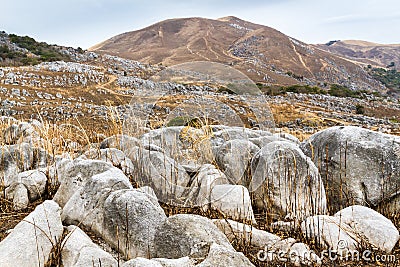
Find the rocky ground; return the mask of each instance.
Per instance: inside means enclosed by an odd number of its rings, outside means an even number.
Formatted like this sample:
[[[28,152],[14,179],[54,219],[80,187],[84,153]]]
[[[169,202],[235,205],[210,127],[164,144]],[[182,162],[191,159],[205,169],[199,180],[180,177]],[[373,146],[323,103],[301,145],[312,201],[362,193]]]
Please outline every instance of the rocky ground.
[[[221,86],[193,83],[161,83],[147,78],[165,68],[109,56],[87,53],[76,55],[76,62],[42,63],[32,67],[0,68],[1,130],[0,199],[0,266],[283,266],[318,266],[374,266],[379,265],[398,266],[400,257],[398,246],[400,223],[398,219],[400,139],[397,135],[400,106],[397,100],[373,96],[360,99],[335,97],[324,95],[290,94],[282,96],[252,96],[234,95],[221,91]],[[359,106],[364,107],[364,114],[355,114]]]
[[[91,52],[84,54],[70,52],[69,57],[76,57],[77,62],[60,62],[42,63],[34,67],[0,68],[0,115],[11,116],[21,119],[36,119],[60,123],[79,120],[82,125],[95,125],[99,132],[107,132],[111,113],[115,112],[117,117],[123,118],[129,115],[130,103],[134,103],[133,99],[143,85],[144,87],[157,86],[146,79],[164,68],[152,65],[147,65],[134,61],[111,56],[101,56]],[[354,125],[387,133],[397,134],[399,126],[400,106],[397,100],[388,98],[370,96],[364,99],[342,98],[324,95],[294,94],[288,94],[283,96],[264,96],[259,102],[269,104],[276,126],[303,139],[313,133],[324,128],[337,125]],[[202,85],[186,85],[169,83],[166,88],[170,91],[183,97],[190,95],[219,95],[217,89]],[[364,114],[356,114],[357,106],[362,106]],[[173,103],[176,98],[172,97],[171,101],[165,101]],[[172,103],[169,110],[174,108]]]
[[[400,236],[397,228],[400,143],[399,137],[352,126],[332,127],[316,133],[302,143],[293,135],[238,127],[217,125],[175,126],[144,130],[135,136],[117,135],[106,138],[99,143],[76,144],[75,149],[61,153],[55,147],[67,134],[61,131],[50,139],[40,129],[48,127],[38,121],[22,122],[3,116],[2,179],[0,259],[1,266],[259,266],[279,266],[283,264],[298,266],[337,265],[398,264],[397,245]]]

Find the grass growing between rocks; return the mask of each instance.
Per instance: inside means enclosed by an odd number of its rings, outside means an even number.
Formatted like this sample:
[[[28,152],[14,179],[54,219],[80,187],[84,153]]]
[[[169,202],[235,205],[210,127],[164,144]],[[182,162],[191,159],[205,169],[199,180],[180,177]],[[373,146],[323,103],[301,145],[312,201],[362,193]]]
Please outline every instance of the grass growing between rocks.
[[[106,136],[124,133],[123,128],[122,121],[114,110],[110,109],[110,116],[111,120],[109,132],[100,134],[86,125],[82,125],[79,121],[64,123],[58,125],[42,122],[42,126],[36,129],[42,139],[39,145],[51,154],[56,155],[67,153],[76,156],[89,147],[96,146],[92,143],[99,143]],[[57,182],[49,181],[46,193],[38,200],[30,204],[26,209],[16,212],[13,208],[13,203],[6,199],[4,182],[0,184],[0,241],[4,239],[8,234],[8,230],[13,228],[37,206],[47,199],[52,199],[58,188]],[[273,233],[283,238],[294,238],[309,245],[318,255],[323,249],[316,244],[305,239],[303,235],[300,231],[283,231],[275,229],[270,225],[274,222],[274,215],[261,210],[254,210],[254,214],[258,224],[258,229]],[[254,265],[259,267],[270,266],[296,266],[290,263],[274,262],[263,262],[258,259],[257,255],[260,249],[255,247],[251,246],[250,241],[238,237],[231,243],[236,250],[242,252],[251,260]],[[171,216],[177,214],[195,214],[207,217],[213,219],[228,219],[225,215],[216,210],[209,209],[206,211],[200,208],[186,207],[178,207],[164,203],[160,203],[166,215]],[[399,261],[393,263],[360,261],[332,261],[325,259],[323,265],[324,266],[399,266]],[[394,211],[393,207],[389,208],[383,204],[377,210],[392,221],[399,230],[400,227],[400,214]],[[56,266],[60,266],[60,259],[61,243],[54,245],[52,256],[45,267]],[[93,233],[87,230],[85,230],[96,244],[105,249],[104,241]],[[391,254],[395,256],[397,260],[400,260],[400,249],[397,244],[395,248]],[[9,120],[8,122],[0,124],[0,131],[2,132],[12,124]],[[137,126],[131,134],[138,136],[140,132],[139,122],[137,122]],[[375,251],[373,255],[385,255],[384,252]],[[331,190],[328,185],[325,190]],[[114,255],[119,256],[114,250]],[[140,185],[134,184],[137,188]],[[332,204],[328,203],[329,208]],[[190,138],[189,134],[186,138]]]

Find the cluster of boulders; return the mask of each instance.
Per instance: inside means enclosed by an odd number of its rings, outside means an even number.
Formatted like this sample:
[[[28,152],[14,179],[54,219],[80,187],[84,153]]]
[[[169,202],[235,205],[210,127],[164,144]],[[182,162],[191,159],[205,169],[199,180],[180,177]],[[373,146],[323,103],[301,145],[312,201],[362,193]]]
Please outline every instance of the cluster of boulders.
[[[398,132],[399,128],[399,124],[394,120],[369,116],[365,114],[356,114],[357,106],[364,107],[372,107],[376,110],[382,110],[389,109],[394,111],[392,112],[400,112],[400,105],[395,101],[391,101],[388,99],[383,99],[370,95],[366,95],[364,99],[336,97],[328,95],[314,94],[289,93],[284,96],[267,96],[269,103],[276,105],[281,105],[308,106],[312,110],[317,108],[319,110],[315,112],[321,120],[320,124],[322,123],[327,126],[333,126],[338,125],[336,121],[344,121],[354,125],[360,126],[367,129],[378,128],[381,132],[388,133]],[[280,124],[279,127],[285,127],[291,130],[296,130],[301,129],[305,132],[310,133],[315,133],[318,128],[319,124],[313,125],[308,120],[303,121],[300,119],[293,121],[288,121]]]
[[[57,188],[54,199],[45,201],[15,227],[5,239],[0,242],[0,266],[41,266],[58,258],[64,266],[254,266],[243,253],[236,251],[232,245],[242,241],[262,251],[257,260],[291,262],[296,265],[321,265],[323,261],[307,244],[293,238],[283,238],[257,228],[255,210],[266,212],[273,222],[272,226],[289,232],[295,230],[301,231],[305,239],[339,252],[356,250],[365,245],[390,253],[400,238],[398,230],[391,221],[372,209],[385,204],[395,212],[398,202],[400,138],[355,127],[334,127],[317,133],[302,143],[294,136],[238,127],[210,126],[195,128],[189,126],[167,127],[148,131],[140,137],[118,135],[107,138],[101,143],[82,150],[79,155],[52,155],[38,146],[40,139],[32,123],[14,123],[4,131],[1,164],[5,194],[14,205],[14,209],[24,209],[33,201],[46,198],[49,188]],[[188,213],[189,208],[220,213],[220,220]],[[160,204],[184,209],[187,213],[167,216]],[[87,234],[96,234],[104,244],[99,246]]]

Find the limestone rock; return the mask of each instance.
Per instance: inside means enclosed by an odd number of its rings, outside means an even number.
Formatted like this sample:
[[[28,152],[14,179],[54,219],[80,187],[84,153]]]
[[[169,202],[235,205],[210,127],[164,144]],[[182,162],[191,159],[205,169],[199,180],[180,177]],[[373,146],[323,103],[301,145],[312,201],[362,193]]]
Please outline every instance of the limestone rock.
[[[259,150],[259,148],[251,142],[247,140],[231,140],[219,147],[216,157],[216,160],[220,169],[223,171],[230,181],[231,184],[236,184],[247,185],[248,183],[247,178],[249,174],[248,171],[249,164],[252,158]]]
[[[57,166],[58,176],[61,183],[59,188],[54,197],[54,200],[62,207],[66,206],[65,205],[72,196],[74,194],[85,185],[86,182],[91,179],[94,175],[106,172],[106,171],[113,170],[115,171],[116,175],[127,182],[127,178],[119,171],[110,164],[103,161],[93,160],[75,160],[73,161],[66,159],[60,162]]]
[[[68,233],[63,242],[61,246],[62,248],[61,255],[62,259],[62,263],[64,267],[77,267],[94,266],[98,267],[103,266],[117,266],[118,262],[108,253],[103,250],[98,246],[91,241],[90,237],[77,226],[69,226],[67,229]]]
[[[155,235],[154,242],[155,243],[153,255],[157,257],[166,258],[171,258],[175,259],[188,256],[192,258],[205,258],[208,254],[211,246],[213,243],[220,245],[230,251],[235,252],[235,251],[227,238],[212,222],[212,221],[204,217],[196,215],[182,214],[178,214],[170,217],[159,227]]]
[[[196,266],[199,267],[223,267],[230,266],[251,267],[255,267],[242,253],[231,250],[223,246],[214,243],[211,244],[209,252],[206,259]]]
[[[367,242],[385,252],[390,253],[400,238],[398,230],[392,222],[381,214],[369,208],[362,206],[356,205],[345,208],[334,215],[337,218],[342,222],[348,225],[352,228],[354,233],[359,236]]]
[[[341,126],[328,128],[313,135],[302,143],[301,148],[307,156],[311,157],[314,162],[320,164],[321,177],[323,178],[325,187],[330,188],[328,198],[332,211],[336,212],[341,209],[350,205],[358,204],[373,207],[378,206],[382,201],[391,199],[397,203],[400,196],[397,197],[400,184],[400,153],[400,137],[389,135],[353,126]]]
[[[119,247],[125,258],[128,259],[150,255],[154,247],[153,239],[158,227],[163,224],[167,218],[163,210],[157,202],[156,204],[150,199],[148,194],[135,190],[119,190],[110,194],[104,204],[104,209],[103,213],[104,219],[103,224],[99,225],[95,228],[96,232],[101,233],[102,237],[107,241],[115,248]],[[119,240],[116,239],[118,235]]]
[[[14,229],[0,244],[0,266],[4,267],[13,266],[44,266],[48,259],[53,246],[60,240],[63,232],[63,227],[60,215],[60,207],[53,201],[46,200],[43,204],[40,205],[22,221],[16,225]]]
[[[297,145],[289,142],[276,141],[268,144],[259,151],[254,157],[251,162],[252,174],[252,179],[249,187],[249,191],[254,193],[256,199],[254,203],[258,208],[267,209],[270,213],[277,214],[275,220],[295,220],[300,223],[305,218],[311,215],[320,214],[325,214],[327,209],[324,185],[322,181],[317,168],[311,160],[301,151]]]
[[[212,222],[225,234],[231,243],[234,241],[238,241],[238,239],[245,244],[249,242],[252,246],[260,248],[264,248],[265,246],[272,247],[272,245],[281,240],[280,237],[268,232],[260,230],[254,227],[238,222],[227,219],[216,219]]]
[[[212,188],[211,192],[210,201],[211,207],[219,211],[227,217],[234,220],[251,222],[256,223],[252,207],[249,193],[246,187],[239,185],[217,185]]]

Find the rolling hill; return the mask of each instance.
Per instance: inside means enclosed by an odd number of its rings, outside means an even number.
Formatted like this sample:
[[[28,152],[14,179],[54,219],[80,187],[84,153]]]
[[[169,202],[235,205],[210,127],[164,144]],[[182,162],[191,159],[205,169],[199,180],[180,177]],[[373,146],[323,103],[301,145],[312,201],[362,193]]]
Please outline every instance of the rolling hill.
[[[199,18],[190,18],[172,19],[160,22],[140,30],[120,34],[93,47],[89,50],[104,54],[109,54],[153,64],[173,65],[193,61],[213,61],[231,65],[240,70],[257,82],[282,85],[305,84],[326,87],[330,84],[339,84],[357,90],[385,91],[385,87],[375,79],[357,62],[324,50],[317,46],[304,43],[269,27],[248,22],[235,17],[227,17],[216,20]]]
[[[400,44],[380,44],[357,40],[345,40],[341,41],[331,41],[326,44],[322,44],[318,45],[319,48],[350,59],[355,60],[369,64],[376,67],[380,67],[387,68],[387,67],[394,68],[400,71]]]

